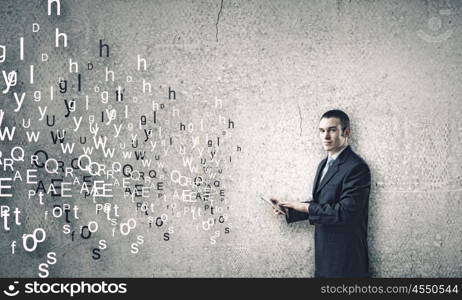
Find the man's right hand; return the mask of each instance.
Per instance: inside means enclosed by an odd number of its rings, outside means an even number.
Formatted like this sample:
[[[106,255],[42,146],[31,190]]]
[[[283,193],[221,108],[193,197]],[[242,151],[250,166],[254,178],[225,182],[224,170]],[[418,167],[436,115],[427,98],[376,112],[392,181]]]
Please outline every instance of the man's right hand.
[[[279,200],[274,198],[270,198],[270,200],[273,204],[278,206],[279,209],[285,212],[286,213],[284,213],[273,207],[273,212],[277,215],[287,215],[288,211],[288,209],[279,205],[282,201]]]

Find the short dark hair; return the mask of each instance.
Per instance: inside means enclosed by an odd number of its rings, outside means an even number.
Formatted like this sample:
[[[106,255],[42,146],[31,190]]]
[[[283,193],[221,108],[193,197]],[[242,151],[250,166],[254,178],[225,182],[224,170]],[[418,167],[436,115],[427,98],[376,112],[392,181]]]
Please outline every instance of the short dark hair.
[[[348,128],[350,128],[350,121],[348,115],[344,112],[340,110],[334,109],[336,110],[330,110],[326,112],[322,115],[321,119],[326,118],[337,118],[339,119],[341,124],[342,130],[343,131]]]

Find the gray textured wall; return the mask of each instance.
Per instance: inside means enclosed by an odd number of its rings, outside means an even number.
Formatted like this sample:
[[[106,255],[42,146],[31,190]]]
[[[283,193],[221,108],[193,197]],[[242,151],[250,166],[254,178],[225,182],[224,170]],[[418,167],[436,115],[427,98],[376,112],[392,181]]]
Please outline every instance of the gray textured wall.
[[[314,270],[313,227],[306,223],[287,225],[284,219],[276,217],[258,198],[260,194],[295,201],[305,200],[310,194],[317,164],[324,156],[316,130],[321,113],[331,108],[345,109],[352,121],[352,148],[368,162],[374,176],[370,202],[369,242],[372,274],[378,277],[462,277],[461,145],[461,1],[61,1],[61,16],[47,16],[47,2],[2,0],[0,5],[0,45],[7,45],[7,58],[0,66],[2,70],[19,69],[18,85],[10,93],[0,95],[0,107],[5,111],[3,125],[18,127],[13,141],[1,141],[1,150],[5,159],[15,145],[22,145],[29,156],[38,149],[46,149],[49,154],[69,162],[73,157],[62,153],[59,144],[50,142],[50,129],[39,118],[38,105],[48,105],[48,114],[57,114],[57,128],[73,130],[72,116],[84,116],[80,131],[68,135],[69,142],[88,133],[88,114],[96,113],[97,115],[111,104],[122,114],[122,106],[114,103],[102,104],[92,90],[95,85],[113,90],[119,82],[127,88],[127,97],[138,95],[137,103],[126,98],[133,119],[150,110],[152,100],[165,103],[169,111],[174,106],[181,111],[179,117],[168,113],[159,114],[166,135],[175,137],[175,147],[182,136],[188,152],[196,153],[191,148],[190,136],[201,136],[201,146],[208,147],[202,140],[205,135],[223,137],[220,151],[223,173],[218,176],[226,190],[226,204],[220,203],[229,218],[208,232],[200,228],[211,213],[206,213],[195,220],[190,215],[172,216],[162,228],[148,228],[146,217],[135,211],[133,204],[119,193],[110,202],[121,205],[121,222],[131,217],[138,221],[137,228],[128,237],[119,234],[113,239],[110,224],[94,214],[94,203],[74,192],[74,198],[62,200],[47,196],[45,205],[39,205],[37,198],[27,199],[27,190],[33,187],[17,181],[14,184],[14,198],[0,198],[1,204],[22,209],[23,225],[0,231],[1,276],[38,277],[38,264],[45,262],[48,251],[56,251],[58,262],[49,267],[50,277],[99,276],[311,277]],[[88,241],[79,238],[72,242],[62,231],[65,219],[44,219],[43,212],[62,202],[77,204],[83,213],[78,224],[74,219],[72,225],[77,227],[91,220],[98,220],[99,229]],[[64,76],[75,84],[75,75],[69,74],[69,57],[80,62],[85,91],[74,95],[79,101],[75,112],[66,119],[63,99],[72,95],[57,95],[53,103],[48,96],[49,85],[56,86],[57,76]],[[47,231],[47,239],[32,253],[21,249],[21,235],[41,226]],[[187,174],[175,149],[163,158],[166,178],[175,169]],[[34,128],[42,130],[39,143],[27,143],[22,118],[30,118]],[[70,36],[68,48],[54,48],[55,29],[57,27]],[[111,58],[98,58],[98,41],[102,39],[110,45]],[[108,249],[101,252],[101,260],[91,259],[100,239],[107,239]],[[164,202],[150,199],[156,206],[155,217],[162,213],[175,213]],[[27,92],[24,104],[18,113],[12,92]],[[130,132],[124,129],[117,140],[112,137],[108,143],[114,147],[120,142],[130,142]],[[117,83],[104,83],[104,68],[107,66],[115,72]],[[136,71],[137,53],[148,60],[148,71]],[[138,254],[129,253],[137,234],[145,236]],[[235,129],[224,129],[225,125],[218,123],[218,114],[235,121]],[[152,95],[142,94],[140,82],[144,79],[153,84]],[[25,61],[18,59],[19,36],[25,37]],[[178,132],[178,123],[194,123],[194,133]],[[27,82],[30,63],[37,67],[33,86]],[[182,188],[165,179],[166,194]],[[170,101],[166,97],[169,85],[177,91],[177,100]],[[33,90],[43,90],[41,103],[32,101]],[[91,111],[83,109],[84,95],[91,95]],[[175,230],[168,242],[161,239],[169,226]],[[113,136],[114,129],[102,126],[101,135]],[[111,162],[98,152],[91,157],[100,162]],[[96,68],[92,72],[83,70],[86,62],[91,61]],[[215,229],[221,233],[215,245],[210,240]],[[33,166],[16,162],[15,167],[22,171]],[[177,201],[176,213],[190,204]],[[12,239],[19,243],[13,256],[10,246]],[[49,53],[49,62],[40,62],[41,53]],[[32,33],[32,23],[40,23],[40,32]],[[123,81],[128,74],[136,82],[130,85]],[[123,161],[119,148],[113,160]],[[222,108],[214,106],[216,99],[224,101]],[[39,170],[40,178],[50,179],[43,170]],[[205,126],[202,132],[197,128],[202,118]],[[13,176],[2,168],[1,177]],[[117,124],[127,124],[129,120],[117,120]],[[228,225],[231,233],[223,233]],[[75,151],[82,152],[80,144]]]

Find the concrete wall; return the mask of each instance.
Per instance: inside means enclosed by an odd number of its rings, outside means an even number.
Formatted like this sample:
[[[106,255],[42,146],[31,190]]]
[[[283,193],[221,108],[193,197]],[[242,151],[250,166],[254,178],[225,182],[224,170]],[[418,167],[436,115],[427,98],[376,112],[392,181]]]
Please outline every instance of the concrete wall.
[[[17,226],[10,220],[11,231],[0,230],[1,276],[37,277],[48,252],[55,251],[59,262],[49,267],[51,277],[152,277],[310,277],[314,271],[313,227],[306,222],[288,225],[282,218],[278,218],[258,199],[260,194],[300,202],[310,195],[317,165],[324,156],[317,133],[318,118],[326,109],[339,108],[349,113],[352,124],[352,148],[370,164],[373,180],[370,202],[369,241],[372,274],[377,277],[462,277],[461,124],[461,3],[457,1],[78,1],[61,0],[61,16],[47,16],[47,1],[23,1],[3,0],[0,9],[0,44],[7,47],[7,60],[0,64],[2,70],[18,69],[18,85],[1,97],[0,106],[5,113],[1,128],[17,126],[14,140],[1,142],[2,158],[8,158],[13,147],[21,145],[26,151],[26,163],[15,162],[15,170],[35,169],[27,158],[39,149],[68,164],[76,155],[63,154],[60,145],[52,143],[48,127],[40,117],[39,107],[49,106],[47,114],[57,116],[56,129],[68,129],[67,142],[77,142],[80,136],[90,137],[88,115],[98,117],[109,105],[119,113],[114,123],[125,127],[116,139],[112,125],[101,125],[100,135],[109,137],[108,147],[116,147],[115,158],[105,158],[99,150],[91,155],[92,160],[109,165],[114,161],[128,162],[141,169],[140,161],[123,158],[119,143],[130,143],[132,134],[144,135],[142,129],[127,130],[126,126],[131,122],[137,125],[142,114],[152,114],[152,102],[165,103],[165,110],[158,113],[158,125],[142,128],[163,128],[163,139],[171,151],[161,157],[166,166],[155,170],[164,176],[166,200],[159,200],[154,194],[144,199],[156,207],[148,216],[168,215],[170,220],[160,227],[149,227],[146,215],[136,211],[136,205],[117,188],[114,198],[97,199],[96,203],[109,202],[121,206],[119,222],[114,228],[102,214],[95,216],[95,202],[73,191],[73,198],[44,197],[45,204],[40,205],[36,196],[28,200],[28,190],[37,188],[20,181],[13,182],[14,197],[0,198],[0,204],[21,208],[22,226]],[[224,210],[221,214],[207,210],[195,218],[184,209],[205,209],[206,202],[189,203],[173,198],[172,194],[185,188],[170,181],[171,171],[178,170],[187,177],[193,176],[182,163],[179,145],[183,144],[197,166],[201,166],[197,148],[210,152],[205,135],[212,140],[221,137],[218,168],[207,155],[211,170],[223,172],[216,175],[225,194],[224,201],[215,195],[215,206]],[[64,218],[44,218],[44,212],[63,202],[79,206],[80,220],[70,219],[73,230],[94,220],[100,227],[89,239],[82,239],[77,232],[75,242],[63,233]],[[40,227],[46,229],[47,237],[32,253],[23,250],[21,235]],[[101,103],[94,89],[96,85],[113,93],[119,84],[126,88],[124,103]],[[30,118],[34,129],[41,131],[40,141],[29,144],[21,120]],[[112,237],[112,230],[130,218],[137,220],[137,227],[127,237],[119,233]],[[76,74],[69,74],[69,58],[78,62],[83,79],[82,92],[76,92]],[[55,27],[69,35],[68,48],[55,48]],[[108,247],[98,260],[91,257],[100,239],[106,239]],[[76,111],[65,119],[64,99],[77,99]],[[68,79],[70,91],[63,95],[58,92],[58,75]],[[24,104],[17,113],[13,92],[27,92]],[[227,220],[204,231],[205,222],[225,214]],[[110,45],[110,57],[99,57],[99,39]],[[138,235],[143,235],[144,241],[136,255],[129,252]],[[41,168],[37,174],[48,187],[51,178],[65,178],[48,174]],[[147,59],[147,71],[137,71],[137,54]],[[116,83],[105,82],[105,67],[115,71]],[[19,39],[23,35],[25,42],[25,59],[19,59]],[[142,79],[152,83],[152,94],[142,92]],[[73,133],[73,116],[83,118],[81,128]],[[35,64],[35,83],[29,83],[29,64]],[[193,125],[193,132],[179,131],[179,122]],[[42,102],[32,101],[32,92],[42,90]],[[168,87],[177,91],[177,100],[168,100]],[[235,128],[220,122],[219,115],[234,122]],[[173,231],[168,242],[162,239],[170,226]],[[123,118],[124,105],[129,105],[130,118]],[[54,103],[49,97],[51,85],[56,89]],[[90,110],[85,109],[85,94],[90,96]],[[32,23],[40,24],[40,32],[32,33]],[[199,146],[192,147],[192,137],[200,137]],[[1,177],[13,177],[13,173],[2,169]],[[12,254],[10,243],[17,240],[16,254]],[[41,62],[41,52],[50,55],[47,62]],[[94,66],[93,71],[84,70],[90,60]],[[82,153],[82,146],[77,143],[75,153]],[[209,175],[201,174],[210,182],[215,181]],[[174,138],[173,146],[168,145],[169,136]],[[133,83],[127,83],[126,76],[132,76]],[[179,110],[179,116],[172,113],[173,107]],[[87,173],[77,170],[80,179]],[[152,159],[157,150],[146,155]]]

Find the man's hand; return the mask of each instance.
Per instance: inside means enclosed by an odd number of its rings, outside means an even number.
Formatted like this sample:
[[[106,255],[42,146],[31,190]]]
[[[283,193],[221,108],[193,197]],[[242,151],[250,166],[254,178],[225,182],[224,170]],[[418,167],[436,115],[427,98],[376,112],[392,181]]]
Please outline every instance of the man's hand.
[[[310,206],[306,203],[298,202],[280,202],[277,204],[285,208],[287,213],[288,208],[291,208],[297,211],[308,213],[308,206]]]
[[[269,200],[275,205],[279,206],[280,210],[284,211],[285,213],[282,212],[273,207],[273,212],[277,215],[286,215],[288,212],[288,210],[280,205],[284,202],[282,202],[276,199],[272,198]]]

